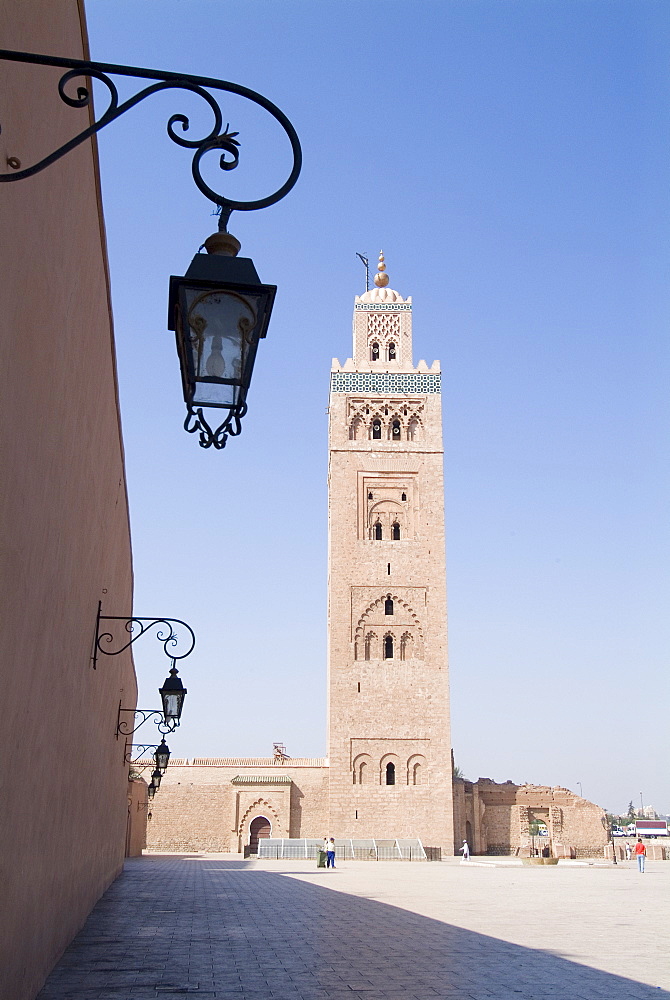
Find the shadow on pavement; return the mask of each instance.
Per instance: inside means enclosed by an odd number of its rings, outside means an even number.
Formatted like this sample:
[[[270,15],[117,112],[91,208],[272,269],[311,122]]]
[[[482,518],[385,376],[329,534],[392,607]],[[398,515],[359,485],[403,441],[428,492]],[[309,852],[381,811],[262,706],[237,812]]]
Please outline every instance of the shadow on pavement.
[[[248,862],[200,856],[201,865],[186,864],[194,855],[135,858],[98,903],[84,927],[47,980],[38,1000],[146,1000],[162,996],[194,995],[239,1000],[419,1000],[595,1000],[659,1000],[670,997],[665,990],[594,969],[549,952],[516,945],[422,916],[383,902],[362,898],[274,873],[250,868]]]

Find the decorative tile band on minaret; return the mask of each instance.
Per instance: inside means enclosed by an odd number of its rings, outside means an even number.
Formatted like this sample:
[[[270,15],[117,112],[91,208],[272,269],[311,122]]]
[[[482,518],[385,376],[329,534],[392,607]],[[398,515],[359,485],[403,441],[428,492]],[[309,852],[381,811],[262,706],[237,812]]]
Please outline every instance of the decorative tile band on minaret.
[[[353,357],[343,364],[333,361],[329,413],[329,578],[328,601],[329,655],[329,834],[349,838],[419,838],[425,845],[454,853],[447,653],[441,382],[439,364],[412,363],[412,303],[390,287],[384,257],[381,253],[374,287],[355,299],[353,314]]]
[[[358,393],[404,394],[425,393],[441,393],[441,373],[405,373],[401,374],[383,373],[332,372],[331,377],[331,392]]]

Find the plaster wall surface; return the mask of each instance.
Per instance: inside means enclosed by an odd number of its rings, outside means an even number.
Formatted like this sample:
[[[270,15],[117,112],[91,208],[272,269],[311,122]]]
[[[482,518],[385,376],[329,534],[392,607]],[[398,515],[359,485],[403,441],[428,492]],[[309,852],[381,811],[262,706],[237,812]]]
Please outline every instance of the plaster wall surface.
[[[128,781],[128,790],[127,801],[128,809],[125,853],[127,857],[139,857],[146,846],[146,837],[148,802],[147,785],[143,778]]]
[[[132,608],[131,554],[104,234],[95,150],[90,140],[39,175],[1,187],[4,238],[0,247],[0,368],[2,376],[0,539],[3,631],[1,677],[4,702],[9,707],[0,730],[0,844],[0,997],[30,1000],[103,891],[121,870],[126,839],[128,769],[115,734],[118,704],[134,707],[137,689],[130,655],[108,658],[93,671],[91,656],[98,600],[109,614],[129,613]],[[69,109],[57,96],[58,70],[4,62],[0,66],[3,99],[0,162],[3,172],[9,156],[29,166],[88,124],[90,111]],[[0,0],[3,47],[87,58],[83,8],[73,0],[25,0],[21,4]]]

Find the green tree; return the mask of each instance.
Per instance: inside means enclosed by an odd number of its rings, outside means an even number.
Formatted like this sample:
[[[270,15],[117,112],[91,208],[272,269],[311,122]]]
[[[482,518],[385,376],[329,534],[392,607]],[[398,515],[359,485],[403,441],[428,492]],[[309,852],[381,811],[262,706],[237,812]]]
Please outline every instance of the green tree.
[[[634,805],[631,799],[628,809],[627,814],[627,818],[629,823],[634,823],[636,819],[636,813]]]

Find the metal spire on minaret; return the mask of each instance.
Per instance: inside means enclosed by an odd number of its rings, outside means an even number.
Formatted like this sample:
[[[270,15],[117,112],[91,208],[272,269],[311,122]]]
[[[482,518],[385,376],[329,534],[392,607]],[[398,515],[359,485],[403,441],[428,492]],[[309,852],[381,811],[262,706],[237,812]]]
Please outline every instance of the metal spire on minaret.
[[[378,271],[374,278],[375,285],[380,288],[387,286],[389,282],[389,276],[385,273],[386,267],[383,251],[380,251],[379,256]]]

